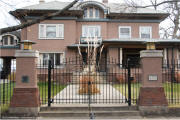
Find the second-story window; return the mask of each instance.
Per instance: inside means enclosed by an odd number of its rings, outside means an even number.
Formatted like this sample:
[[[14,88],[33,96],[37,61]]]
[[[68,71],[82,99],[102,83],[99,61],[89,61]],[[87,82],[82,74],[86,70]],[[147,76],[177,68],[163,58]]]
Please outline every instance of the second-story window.
[[[131,38],[131,27],[129,26],[120,26],[119,29],[119,38]]]
[[[89,8],[89,18],[93,18],[94,14],[93,16],[93,8],[91,8],[93,7]]]
[[[100,10],[98,8],[92,7],[88,7],[90,8],[85,8],[84,11],[84,18],[99,18],[100,16]]]
[[[152,38],[152,28],[148,26],[142,26],[144,27],[140,27],[140,38]]]
[[[64,39],[64,25],[62,24],[40,24],[39,27],[39,39]]]
[[[86,25],[82,26],[82,37],[100,37],[101,35],[101,31],[100,26],[95,26]]]
[[[2,42],[4,46],[11,46],[16,44],[18,42],[13,38],[15,37],[7,35],[2,37]]]

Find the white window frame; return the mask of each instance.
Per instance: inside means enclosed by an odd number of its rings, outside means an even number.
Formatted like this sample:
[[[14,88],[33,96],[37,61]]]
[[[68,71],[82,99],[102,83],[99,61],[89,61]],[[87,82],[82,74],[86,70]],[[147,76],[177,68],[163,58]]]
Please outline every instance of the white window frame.
[[[178,49],[177,52],[177,56],[178,64],[178,68],[180,68],[180,49]]]
[[[143,39],[151,39],[152,37],[152,26],[140,26],[139,29],[139,37]],[[141,31],[142,28],[150,28],[150,38],[142,38],[141,33],[142,29]]]
[[[15,36],[13,35],[3,35],[2,38],[2,45],[5,46],[13,46],[17,45],[17,42],[19,41],[17,41]],[[4,43],[3,37],[7,37],[8,39],[7,38],[8,42],[7,40],[8,44],[7,45],[5,44]],[[11,42],[10,36],[11,37],[13,37],[14,43],[15,44],[10,44]]]
[[[120,33],[120,29],[123,28],[129,28],[130,34],[129,32],[129,37],[127,37],[128,38],[126,39],[131,38],[131,33],[132,35],[131,30],[131,26],[119,26],[119,38],[126,38],[126,37],[122,37]]]
[[[39,39],[64,39],[64,24],[39,24]],[[56,26],[56,37],[54,38],[49,38],[46,36],[46,32],[47,26]],[[41,29],[40,28],[41,26],[45,26],[44,27],[43,33],[44,37],[41,37]],[[62,26],[62,36],[58,36],[60,35],[60,29]],[[61,26],[61,27],[60,28],[60,26]]]
[[[87,16],[85,17],[86,16],[82,16],[86,19],[96,19],[100,18],[100,10],[99,8],[91,7],[90,7],[85,8],[87,9]],[[90,8],[92,8],[93,12],[92,10],[93,13],[93,15],[94,16],[90,17]],[[97,18],[96,15],[96,8],[99,12],[98,16],[99,15]],[[84,8],[84,10],[85,10],[85,9]]]
[[[84,36],[84,31],[86,27],[97,27],[99,30],[99,34],[98,32],[99,36],[96,37],[101,37],[101,26],[99,25],[82,25],[82,37],[87,37],[89,36]],[[93,35],[93,37],[94,37],[94,36]]]
[[[62,63],[59,65],[55,65],[55,55],[54,56],[54,66],[61,68],[64,66],[65,60],[65,52],[42,52],[38,54],[42,54],[40,55],[39,56],[39,65],[40,63],[42,64],[38,67],[42,67],[40,66],[44,67],[48,67],[48,65],[43,65],[43,54],[64,54],[62,56],[64,57],[62,58],[60,56],[60,62],[62,60]],[[42,55],[42,57],[40,56]]]

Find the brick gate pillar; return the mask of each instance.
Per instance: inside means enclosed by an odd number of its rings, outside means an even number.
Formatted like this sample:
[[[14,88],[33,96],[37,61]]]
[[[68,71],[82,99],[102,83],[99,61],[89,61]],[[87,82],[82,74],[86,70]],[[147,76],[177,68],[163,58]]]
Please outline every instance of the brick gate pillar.
[[[37,83],[36,71],[37,59],[39,55],[40,54],[36,51],[30,50],[17,50],[15,55],[16,57],[16,83],[13,94],[10,104],[10,107],[9,112],[15,114],[23,114],[29,116],[36,116],[38,115],[39,107],[40,103],[39,94]]]
[[[140,112],[142,115],[153,114],[160,114],[168,112],[168,105],[163,86],[162,81],[162,64],[163,52],[159,50],[145,50],[140,52],[141,61],[142,75],[142,84],[140,90],[139,99],[138,103]]]

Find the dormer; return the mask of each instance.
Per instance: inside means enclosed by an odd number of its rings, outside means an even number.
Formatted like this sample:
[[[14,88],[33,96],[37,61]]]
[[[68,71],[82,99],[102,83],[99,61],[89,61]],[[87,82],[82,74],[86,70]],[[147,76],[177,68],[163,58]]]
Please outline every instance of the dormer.
[[[15,35],[8,33],[6,34],[4,34],[0,36],[1,41],[1,45],[4,46],[16,46],[18,44],[19,40],[19,38]]]
[[[83,2],[78,5],[78,8],[83,10],[84,11],[83,18],[86,19],[93,19],[106,18],[106,14],[107,15],[109,11],[107,6],[106,6],[102,3],[94,1],[86,1],[84,2]]]

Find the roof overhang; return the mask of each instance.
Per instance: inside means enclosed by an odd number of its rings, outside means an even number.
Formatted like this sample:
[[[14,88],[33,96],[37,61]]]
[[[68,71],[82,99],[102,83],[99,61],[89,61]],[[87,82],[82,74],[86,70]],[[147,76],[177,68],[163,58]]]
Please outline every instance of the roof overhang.
[[[176,44],[180,45],[180,39],[140,39],[137,38],[133,39],[110,39],[104,40],[101,42],[106,43],[130,43],[131,45],[131,43],[135,44],[133,43],[137,44],[142,43],[140,44],[145,44],[149,42],[153,42],[157,44],[161,44],[165,43],[170,44]]]

